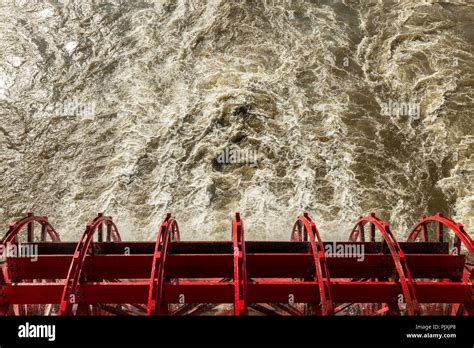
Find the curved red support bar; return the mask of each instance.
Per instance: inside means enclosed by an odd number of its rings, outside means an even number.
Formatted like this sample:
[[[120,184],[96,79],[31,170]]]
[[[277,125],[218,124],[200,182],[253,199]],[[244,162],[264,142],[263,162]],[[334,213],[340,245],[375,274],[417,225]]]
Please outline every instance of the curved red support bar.
[[[438,223],[438,229],[437,238],[440,243],[444,240],[443,233],[443,226],[448,227],[451,231],[455,233],[454,247],[457,249],[456,251],[459,255],[460,251],[461,243],[464,244],[471,255],[474,254],[474,244],[469,234],[464,230],[464,226],[447,217],[443,216],[440,212],[434,216],[427,217],[425,216],[420,219],[420,221],[414,228],[409,235],[408,240],[410,242],[416,241],[421,231],[423,241],[428,241],[427,230],[427,225],[431,223]]]
[[[391,231],[388,223],[376,217],[374,213],[372,213],[366,217],[359,217],[356,225],[352,231],[350,236],[349,241],[356,242],[359,236],[363,240],[363,228],[365,224],[370,223],[371,225],[371,231],[374,231],[374,227],[380,232],[386,245],[389,249],[391,255],[398,275],[407,309],[407,313],[410,315],[417,315],[420,313],[420,309],[416,294],[414,282],[408,267],[405,256],[392,232]],[[383,250],[384,244],[382,244],[382,252]]]
[[[410,233],[407,240],[409,242],[415,242],[420,236],[420,232],[422,242],[428,242],[428,225],[433,223],[437,224],[436,238],[438,242],[444,242],[444,227],[446,227],[455,234],[453,245],[452,253],[456,255],[461,255],[461,245],[464,244],[471,258],[474,254],[474,244],[469,234],[464,229],[463,225],[439,213],[433,216],[424,216],[420,218],[420,222],[416,225]],[[474,311],[471,303],[465,303],[463,307],[458,304],[453,306],[448,305],[449,310],[454,314],[462,314],[464,310],[466,315],[472,315]],[[461,282],[466,284],[470,284],[472,277],[472,266],[465,265],[464,272]],[[424,304],[424,309],[426,313],[432,313],[437,314],[437,308],[433,305],[429,306]]]
[[[76,247],[63,290],[58,316],[69,315],[73,315],[73,306],[78,303],[77,289],[79,284],[86,255],[91,248],[91,244],[95,233],[103,224],[106,224],[111,236],[112,240],[120,241],[120,237],[118,230],[111,217],[104,216],[101,212],[92,222],[87,224],[86,229]]]
[[[47,241],[47,236],[49,236],[52,242],[60,242],[60,236],[49,222],[47,217],[43,216],[36,216],[31,212],[23,218],[10,225],[8,230],[4,237],[0,240],[0,245],[5,245],[18,242],[18,235],[26,226],[28,231],[27,240],[30,243],[34,242],[34,222],[41,224],[41,234],[39,239],[42,243]],[[26,315],[28,312],[28,306],[16,305],[9,306],[7,303],[3,303],[2,306],[3,310],[0,310],[8,313],[20,315]],[[0,293],[2,286],[11,285],[12,281],[10,277],[10,272],[5,269],[4,270],[0,269]],[[0,298],[0,302],[4,302]],[[2,266],[6,268],[6,265]]]
[[[248,315],[247,298],[247,282],[246,257],[243,222],[240,217],[240,213],[236,213],[236,215],[232,222],[233,255],[234,273],[234,316]]]
[[[330,276],[329,273],[326,260],[323,243],[316,225],[308,214],[305,213],[299,217],[293,228],[292,237],[293,241],[309,241],[311,254],[312,253],[316,271],[316,275],[315,279],[318,283],[321,301],[321,315],[330,315],[334,314],[334,308],[332,300]],[[313,314],[315,313],[313,307]]]
[[[39,223],[42,227],[41,238],[39,239],[43,242],[46,241],[46,235],[49,235],[50,239],[54,242],[60,241],[60,236],[49,222],[47,217],[43,216],[36,216],[32,213],[28,213],[26,217],[14,223],[9,225],[9,228],[7,232],[0,242],[0,244],[6,245],[4,244],[15,242],[18,234],[23,230],[25,226],[28,227],[28,242],[33,242],[33,223],[35,222]]]
[[[180,236],[177,222],[171,218],[171,214],[168,212],[165,218],[161,225],[157,238],[155,246],[149,289],[147,309],[147,315],[168,315],[168,307],[164,300],[164,295],[163,288],[166,275],[165,274],[166,258],[170,241],[179,241]]]

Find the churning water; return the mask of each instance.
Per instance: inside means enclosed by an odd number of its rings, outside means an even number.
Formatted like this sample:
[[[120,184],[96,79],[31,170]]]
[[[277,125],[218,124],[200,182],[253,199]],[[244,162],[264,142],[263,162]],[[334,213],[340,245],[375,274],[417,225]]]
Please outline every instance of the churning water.
[[[230,221],[234,212],[241,211],[246,227],[246,239],[288,239],[293,222],[305,210],[316,220],[324,240],[345,240],[357,216],[373,211],[391,222],[392,228],[401,241],[420,215],[444,212],[465,224],[467,231],[474,231],[474,56],[474,4],[469,1],[437,2],[433,1],[187,0],[127,1],[113,0],[0,0],[0,222],[2,227],[29,211],[48,216],[65,239],[77,240],[88,220],[101,210],[115,218],[124,239],[153,239],[166,211],[172,211],[178,219],[184,239],[230,239]]]

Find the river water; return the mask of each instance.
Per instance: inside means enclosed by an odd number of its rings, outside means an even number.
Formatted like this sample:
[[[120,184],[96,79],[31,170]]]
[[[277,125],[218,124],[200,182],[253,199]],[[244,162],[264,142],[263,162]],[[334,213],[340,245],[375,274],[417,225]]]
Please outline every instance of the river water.
[[[101,210],[114,217],[124,239],[153,240],[163,215],[170,210],[178,218],[184,240],[230,240],[230,222],[234,211],[241,211],[248,240],[287,240],[296,217],[306,210],[316,221],[324,240],[346,240],[357,216],[373,211],[390,222],[394,232],[401,241],[421,215],[442,212],[462,222],[468,231],[474,231],[474,25],[474,4],[467,1],[435,1],[185,0],[135,1],[103,0],[0,0],[0,224],[2,228],[28,211],[47,216],[65,240],[78,240],[87,220]],[[237,160],[218,158],[229,150],[241,155]]]

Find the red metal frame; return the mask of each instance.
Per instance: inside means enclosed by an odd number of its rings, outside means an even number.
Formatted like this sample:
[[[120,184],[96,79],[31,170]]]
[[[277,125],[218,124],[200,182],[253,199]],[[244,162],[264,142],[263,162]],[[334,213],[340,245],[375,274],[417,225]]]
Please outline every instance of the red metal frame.
[[[306,241],[309,240],[310,252],[312,254],[315,270],[314,281],[320,280],[318,284],[321,301],[319,306],[313,303],[310,310],[312,314],[317,314],[320,310],[322,315],[331,315],[334,311],[331,292],[331,286],[330,277],[327,265],[323,243],[316,225],[308,214],[306,213],[299,217],[293,228],[292,238],[293,240],[298,239]]]
[[[27,226],[27,242],[30,243],[34,242],[34,223],[37,223],[41,225],[41,233],[39,239],[42,242],[46,242],[48,235],[52,242],[60,242],[60,236],[49,222],[47,217],[43,216],[35,216],[33,212],[29,212],[26,217],[10,225],[7,232],[0,242],[0,245],[7,246],[10,244],[19,244],[18,235]],[[5,297],[5,288],[11,286],[18,277],[16,270],[13,266],[7,269],[7,264],[3,264],[1,267],[0,276],[0,314],[6,315],[11,314],[18,315],[39,314],[39,308],[21,304],[7,305]],[[44,313],[48,313],[51,307],[48,307]]]
[[[444,237],[442,226],[448,227],[450,231],[454,232],[455,236],[454,243],[454,248],[456,248],[456,253],[459,254],[461,250],[461,243],[465,245],[469,253],[474,253],[474,244],[471,237],[469,235],[464,229],[464,226],[447,217],[443,216],[443,215],[439,213],[434,216],[427,217],[423,216],[418,224],[413,229],[411,233],[409,234],[408,241],[416,241],[419,236],[420,232],[422,232],[422,241],[427,242],[428,240],[427,229],[427,225],[431,223],[437,223],[437,242],[443,242]]]
[[[49,235],[51,241],[55,242],[60,241],[59,235],[54,228],[49,222],[47,217],[43,216],[35,216],[31,211],[26,217],[10,225],[8,230],[4,237],[1,239],[0,244],[5,245],[8,243],[17,243],[17,236],[27,225],[28,231],[28,235],[27,242],[33,242],[34,230],[34,221],[40,224],[42,229],[40,237],[40,241],[44,242],[47,240],[45,235]]]
[[[101,212],[97,216],[92,222],[87,224],[86,228],[75,250],[62,293],[58,315],[72,315],[74,304],[80,303],[84,306],[87,302],[81,297],[85,297],[87,293],[81,293],[81,296],[78,295],[78,286],[81,279],[81,276],[86,255],[94,249],[90,247],[95,233],[99,230],[99,236],[101,236],[102,228],[103,224],[106,224],[109,238],[113,240],[120,241],[120,236],[118,230],[111,217],[104,216]],[[82,309],[85,307],[81,305]]]
[[[240,213],[237,213],[232,223],[233,252],[234,278],[234,315],[239,316],[248,314],[247,303],[247,281],[246,258],[246,253],[244,237],[244,227],[240,217]]]
[[[382,247],[382,253],[384,250],[384,245],[388,247],[394,263],[403,293],[403,300],[399,301],[399,299],[394,297],[389,305],[398,311],[398,306],[395,305],[397,302],[406,302],[407,310],[407,315],[418,315],[420,312],[419,301],[418,303],[414,282],[407,264],[406,258],[391,230],[388,223],[380,219],[372,212],[368,217],[359,217],[359,218],[349,238],[349,241],[356,242],[359,236],[364,241],[364,227],[368,222],[371,227],[371,241],[375,241],[375,236],[374,229],[380,232],[383,238]]]
[[[179,241],[179,229],[176,221],[171,218],[171,214],[168,213],[159,230],[153,257],[153,262],[150,280],[150,286],[148,299],[147,312],[148,315],[168,315],[168,307],[163,300],[164,296],[163,290],[166,276],[166,263],[169,243],[173,241]]]
[[[324,252],[328,242],[323,242],[315,223],[307,213],[298,218],[293,228],[290,242],[259,242],[245,241],[243,220],[238,212],[232,222],[232,241],[212,242],[181,242],[177,221],[168,214],[160,226],[156,242],[122,242],[117,228],[110,217],[100,214],[88,224],[78,244],[59,241],[59,235],[45,217],[36,217],[30,214],[9,227],[1,243],[19,243],[19,231],[27,229],[26,244],[38,245],[39,254],[36,260],[18,257],[7,257],[0,272],[0,315],[183,315],[218,314],[248,315],[257,312],[267,315],[329,315],[336,314],[395,315],[474,315],[472,276],[472,266],[466,262],[473,257],[473,241],[461,225],[439,214],[432,217],[423,217],[409,235],[408,241],[399,243],[395,238],[388,224],[372,214],[358,219],[348,242],[336,242],[337,246],[348,247],[362,245],[365,251],[364,260],[358,260],[346,255],[339,258]],[[446,228],[454,233],[454,253],[450,253],[450,238],[445,236]],[[38,243],[34,237],[34,222],[42,226]],[[436,223],[435,240],[429,242],[429,227]],[[364,231],[367,225],[371,228],[367,238]],[[376,234],[382,236],[379,242]]]
[[[474,243],[462,224],[456,222],[440,213],[433,216],[424,216],[420,218],[420,222],[414,227],[408,237],[408,242],[415,242],[419,237],[423,243],[429,242],[429,225],[436,224],[436,242],[441,243],[445,241],[445,226],[450,231],[454,233],[454,238],[452,243],[451,254],[458,255],[462,253],[462,245],[464,245],[470,255],[474,254]],[[474,301],[463,304],[441,304],[437,305],[433,304],[423,306],[424,312],[432,315],[441,315],[445,313],[460,314],[464,312],[468,315],[474,315]],[[462,278],[462,282],[468,284],[472,284],[472,278],[474,265],[465,263],[464,266],[464,273],[458,278]],[[444,283],[452,281],[448,278],[441,278]]]

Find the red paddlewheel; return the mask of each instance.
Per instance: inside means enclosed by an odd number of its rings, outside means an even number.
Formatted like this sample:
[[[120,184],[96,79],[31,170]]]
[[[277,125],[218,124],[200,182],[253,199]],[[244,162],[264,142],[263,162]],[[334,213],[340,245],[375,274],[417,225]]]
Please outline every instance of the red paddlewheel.
[[[166,262],[170,242],[179,242],[179,230],[177,222],[171,218],[171,214],[168,213],[158,233],[158,236],[153,256],[153,262],[150,280],[147,311],[147,315],[165,315],[169,314],[168,304],[164,300],[164,295],[163,291],[165,280],[167,280],[166,269]]]
[[[416,295],[416,291],[414,282],[408,266],[406,257],[400,246],[391,231],[388,222],[383,221],[376,217],[373,212],[368,216],[359,218],[349,238],[350,242],[357,242],[359,238],[361,242],[365,242],[365,232],[364,228],[368,224],[370,228],[370,232],[369,239],[371,243],[376,241],[375,235],[378,231],[382,237],[380,254],[389,253],[392,259],[395,270],[394,274],[390,277],[376,278],[376,281],[388,281],[386,280],[396,281],[400,284],[402,292],[397,299],[393,297],[391,302],[385,304],[382,309],[378,308],[377,304],[369,304],[366,308],[366,314],[374,314],[388,310],[391,313],[396,315],[400,314],[400,305],[405,305],[407,314],[410,315],[420,314],[419,304]],[[368,281],[374,281],[372,278]]]
[[[312,303],[310,306],[306,305],[304,313],[328,315],[333,314],[333,304],[331,294],[330,278],[325,255],[324,247],[320,236],[315,224],[306,212],[303,216],[299,217],[293,228],[292,241],[308,241],[309,251],[314,263],[315,272],[310,279],[304,279],[307,281],[311,280],[317,282],[319,287],[320,303]]]
[[[47,217],[41,216],[35,216],[30,212],[26,217],[10,225],[7,232],[0,242],[3,247],[3,252],[8,255],[10,251],[13,251],[13,258],[8,258],[6,262],[2,263],[0,278],[0,284],[11,285],[24,282],[23,280],[18,278],[15,271],[18,267],[15,262],[15,258],[19,256],[34,257],[35,252],[34,248],[29,248],[28,244],[34,243],[35,240],[44,243],[48,241],[48,237],[53,242],[59,242],[60,238],[58,234],[49,222]],[[7,315],[50,315],[54,309],[52,304],[9,304],[1,300],[5,293],[0,288],[0,313]],[[19,233],[26,228],[27,230],[26,240],[27,244],[23,245],[19,239]],[[35,239],[35,224],[41,226],[41,233]],[[33,282],[38,283],[51,282],[52,280],[41,279],[41,280],[34,279]]]
[[[444,216],[423,217],[410,234],[407,242],[398,242],[387,223],[372,214],[358,219],[347,242],[324,242],[312,218],[307,214],[300,215],[293,228],[290,242],[274,241],[261,242],[245,241],[243,220],[238,212],[232,221],[230,241],[203,242],[181,242],[177,221],[168,213],[158,231],[156,242],[123,242],[112,218],[100,214],[87,225],[79,243],[61,242],[58,234],[45,217],[37,217],[31,214],[11,225],[1,242],[2,251],[28,246],[36,253],[28,256],[3,252],[0,277],[0,314],[5,315],[236,315],[272,315],[289,316],[312,315],[474,315],[472,276],[474,244],[463,226]],[[34,226],[40,224],[42,233],[35,238]],[[27,230],[25,237],[19,233]]]
[[[423,216],[409,235],[408,242],[413,242],[419,239],[425,243],[431,240],[439,243],[448,242],[450,254],[453,258],[460,256],[460,260],[464,265],[464,269],[462,274],[457,273],[448,278],[438,278],[439,282],[461,281],[467,284],[472,284],[472,276],[474,266],[472,256],[474,252],[474,245],[471,238],[468,233],[464,230],[464,226],[438,213],[437,215],[429,217]],[[441,303],[423,304],[423,312],[428,315],[459,315],[465,313],[470,315],[474,315],[474,310],[472,302],[464,304]],[[453,239],[445,232],[450,232],[454,234]],[[470,256],[467,260],[463,262],[465,258],[462,254]]]
[[[84,232],[74,252],[62,293],[58,315],[71,315],[76,309],[76,314],[81,315],[87,315],[91,309],[87,299],[87,293],[79,290],[79,284],[82,277],[87,277],[83,274],[83,270],[85,263],[85,259],[87,255],[94,254],[94,250],[92,242],[95,233],[98,232],[98,241],[103,242],[103,226],[106,225],[107,229],[107,242],[116,241],[120,241],[120,236],[117,228],[113,222],[111,217],[107,217],[100,213],[92,222],[88,223]],[[98,279],[93,279],[93,281],[98,282]]]

